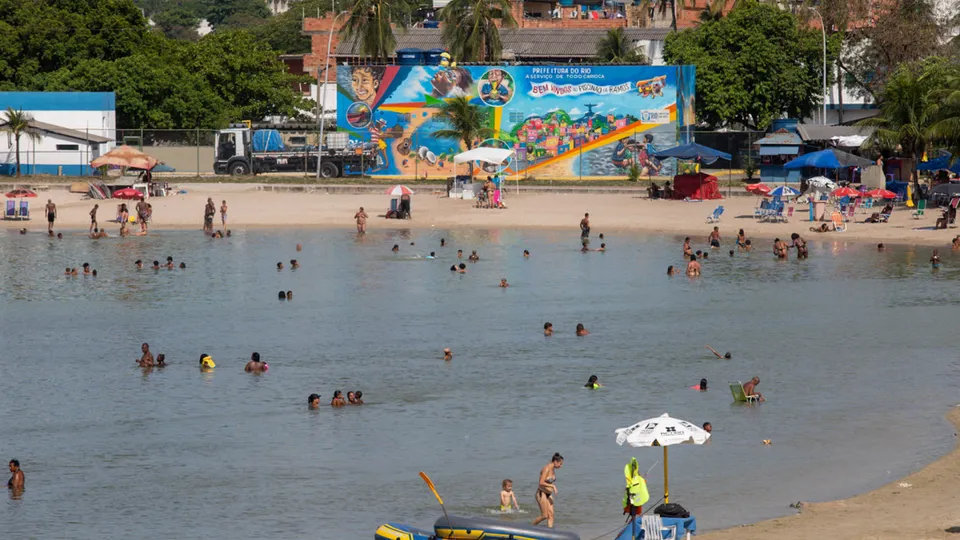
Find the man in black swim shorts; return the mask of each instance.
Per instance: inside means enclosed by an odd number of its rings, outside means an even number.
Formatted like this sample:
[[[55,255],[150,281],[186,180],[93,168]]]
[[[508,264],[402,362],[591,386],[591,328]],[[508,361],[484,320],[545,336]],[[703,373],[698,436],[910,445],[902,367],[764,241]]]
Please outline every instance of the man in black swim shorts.
[[[48,227],[48,232],[52,234],[54,224],[56,217],[57,211],[56,206],[49,198],[45,208],[47,213]]]

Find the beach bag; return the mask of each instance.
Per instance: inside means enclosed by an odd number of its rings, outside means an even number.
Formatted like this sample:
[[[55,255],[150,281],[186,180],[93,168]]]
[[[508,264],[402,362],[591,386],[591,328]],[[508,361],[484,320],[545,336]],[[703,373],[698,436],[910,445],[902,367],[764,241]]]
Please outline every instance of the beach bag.
[[[678,518],[690,518],[690,513],[685,508],[678,504],[672,503],[658,505],[654,511],[654,513],[660,515],[661,517]]]

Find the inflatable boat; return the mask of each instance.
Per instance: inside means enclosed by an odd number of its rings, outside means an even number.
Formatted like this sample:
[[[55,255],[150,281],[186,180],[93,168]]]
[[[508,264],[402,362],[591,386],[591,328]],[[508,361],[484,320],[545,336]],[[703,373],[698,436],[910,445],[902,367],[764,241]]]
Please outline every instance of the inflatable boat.
[[[491,540],[497,539],[512,540],[581,540],[577,534],[533,525],[513,523],[491,519],[450,516],[448,521],[447,517],[441,517],[435,522],[434,531],[428,531],[396,523],[388,523],[380,526],[376,531],[375,540]]]
[[[375,533],[375,540],[434,540],[435,536],[433,532],[415,528],[403,524],[393,523],[387,523],[380,526]]]

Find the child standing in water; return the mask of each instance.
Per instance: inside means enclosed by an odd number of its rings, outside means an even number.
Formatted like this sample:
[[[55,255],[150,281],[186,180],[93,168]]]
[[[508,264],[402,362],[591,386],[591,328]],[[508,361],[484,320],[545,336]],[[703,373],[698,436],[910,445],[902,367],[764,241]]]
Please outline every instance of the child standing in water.
[[[514,493],[512,490],[512,480],[508,479],[504,479],[502,482],[502,490],[500,494],[500,508],[501,512],[508,512],[511,508],[511,504],[516,510],[520,510]]]

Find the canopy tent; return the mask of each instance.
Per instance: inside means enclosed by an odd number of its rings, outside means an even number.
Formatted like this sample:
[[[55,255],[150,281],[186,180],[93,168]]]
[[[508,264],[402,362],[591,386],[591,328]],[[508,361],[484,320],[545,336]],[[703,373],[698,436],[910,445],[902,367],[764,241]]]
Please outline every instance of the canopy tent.
[[[479,161],[496,165],[502,164],[513,154],[513,150],[508,149],[485,147],[480,148],[476,148],[461,153],[454,156],[454,163],[458,164]]]
[[[157,159],[136,149],[126,145],[122,145],[93,160],[90,165],[95,168],[112,165],[120,167],[135,168],[150,170],[160,162]]]
[[[960,157],[953,159],[951,154],[945,153],[927,161],[920,162],[917,166],[917,171],[932,171],[947,170],[956,174],[960,174]]]
[[[692,160],[697,160],[706,164],[711,164],[718,159],[732,160],[732,155],[695,143],[686,144],[654,152],[653,156],[657,158],[672,158]]]
[[[805,154],[784,164],[784,169],[801,169],[806,167],[810,167],[826,169],[840,169],[848,167],[866,167],[874,164],[873,161],[839,150],[833,148]]]
[[[722,199],[719,189],[717,178],[714,176],[701,173],[678,175],[674,177],[674,199],[690,199],[703,200]]]

